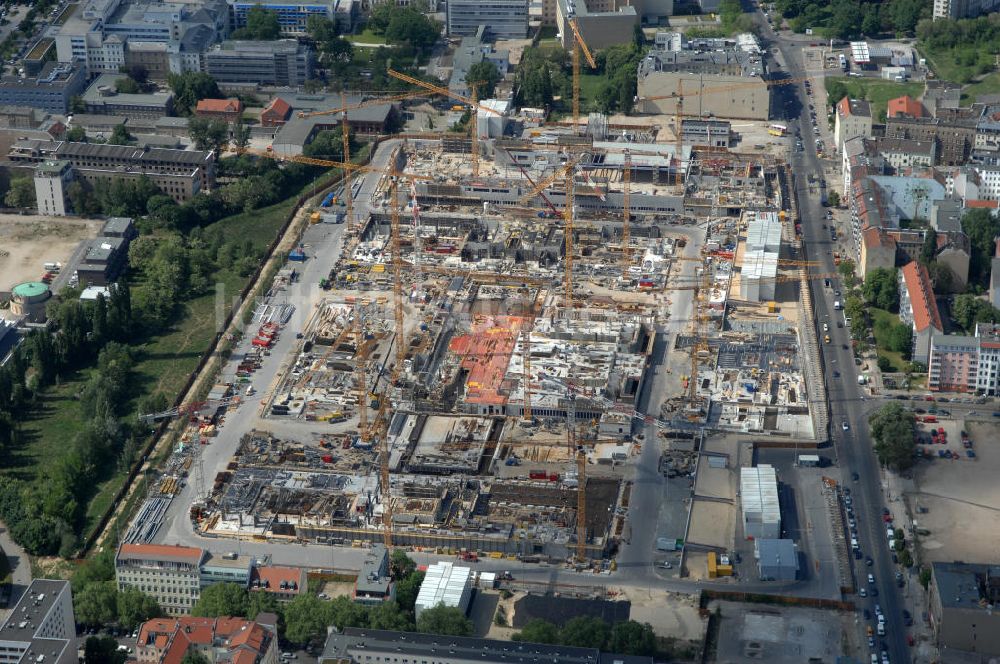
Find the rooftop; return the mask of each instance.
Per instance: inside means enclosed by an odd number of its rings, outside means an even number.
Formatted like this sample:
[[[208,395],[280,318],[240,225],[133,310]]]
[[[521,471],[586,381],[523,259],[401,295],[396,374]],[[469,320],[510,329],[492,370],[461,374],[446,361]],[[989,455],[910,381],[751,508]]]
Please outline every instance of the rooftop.
[[[837,105],[837,113],[842,117],[851,116],[872,118],[870,104],[864,100],[851,99],[845,96]]]
[[[893,117],[899,115],[906,115],[914,117],[920,117],[924,115],[924,110],[922,104],[908,95],[905,95],[888,101],[887,112],[887,117]]]
[[[278,593],[304,593],[307,589],[307,575],[305,569],[294,567],[270,566],[257,566],[252,570],[250,580],[252,589]]]
[[[32,298],[40,296],[49,291],[49,286],[42,282],[27,282],[15,285],[12,291],[14,296]]]
[[[243,106],[241,100],[235,99],[203,99],[197,102],[196,113],[238,113],[242,112]]]
[[[772,539],[762,538],[755,541],[755,554],[762,566],[798,569],[798,557],[794,540],[788,539]]]
[[[972,564],[960,562],[944,563],[936,561],[933,565],[933,574],[943,608],[975,610],[991,612],[1000,598],[1000,565]]]
[[[0,640],[7,641],[29,642],[34,639],[37,631],[55,604],[61,592],[69,592],[68,582],[63,580],[35,579],[31,583],[9,615],[0,632]]]
[[[85,103],[113,103],[117,105],[151,106],[153,105],[160,106],[168,104],[173,98],[173,93],[168,91],[164,92],[155,91],[147,93],[129,94],[115,92],[115,82],[126,75],[118,73],[105,73],[97,77],[87,88],[82,96]]]
[[[420,607],[434,607],[442,603],[448,606],[458,606],[462,595],[471,582],[471,567],[457,566],[450,562],[439,562],[429,566],[417,596],[416,605]]]
[[[175,562],[183,562],[198,565],[205,555],[203,549],[173,545],[139,544],[122,544],[118,552],[118,559],[138,559]]]
[[[908,293],[913,312],[914,326],[917,332],[922,332],[930,326],[939,331],[943,331],[943,327],[938,310],[927,267],[913,260],[902,268],[902,277]]]

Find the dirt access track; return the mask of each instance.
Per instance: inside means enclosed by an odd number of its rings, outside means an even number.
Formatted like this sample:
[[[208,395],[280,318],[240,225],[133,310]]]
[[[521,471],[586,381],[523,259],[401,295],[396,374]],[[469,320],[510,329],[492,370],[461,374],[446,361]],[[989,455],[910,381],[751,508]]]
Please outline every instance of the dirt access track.
[[[0,213],[0,291],[10,291],[17,283],[39,280],[45,271],[43,267],[45,262],[59,262],[66,264],[82,240],[95,237],[104,223],[99,220],[33,215],[24,215]]]

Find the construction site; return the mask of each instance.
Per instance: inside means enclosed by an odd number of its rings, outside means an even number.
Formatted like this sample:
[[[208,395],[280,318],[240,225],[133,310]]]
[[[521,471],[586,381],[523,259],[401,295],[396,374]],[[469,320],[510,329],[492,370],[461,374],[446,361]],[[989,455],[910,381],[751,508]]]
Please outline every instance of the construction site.
[[[199,471],[200,489],[189,513],[196,532],[210,536],[353,545],[372,541],[437,550],[610,563],[626,528],[637,460],[645,445],[660,451],[667,440],[711,430],[806,439],[825,428],[815,377],[805,374],[801,354],[815,351],[804,284],[809,264],[798,259],[798,229],[784,164],[769,154],[685,145],[679,133],[654,125],[615,125],[599,114],[571,126],[549,126],[512,115],[504,105],[462,99],[472,110],[469,133],[402,135],[377,148],[388,156],[385,169],[300,157],[287,159],[351,170],[344,192],[346,229],[340,255],[326,257],[314,299],[299,305],[308,314],[268,388],[253,398],[261,405],[223,467]],[[279,309],[246,331],[253,344],[236,369],[237,382],[257,371],[291,314]],[[162,481],[176,481],[193,463],[180,462]],[[449,93],[413,79],[424,91]]]

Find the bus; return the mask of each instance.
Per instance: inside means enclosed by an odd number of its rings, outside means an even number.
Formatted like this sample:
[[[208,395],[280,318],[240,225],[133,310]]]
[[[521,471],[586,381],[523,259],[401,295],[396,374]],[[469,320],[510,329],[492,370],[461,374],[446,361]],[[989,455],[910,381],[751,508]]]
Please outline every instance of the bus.
[[[783,137],[788,134],[788,130],[787,126],[780,124],[771,124],[768,129],[768,133],[773,136]]]

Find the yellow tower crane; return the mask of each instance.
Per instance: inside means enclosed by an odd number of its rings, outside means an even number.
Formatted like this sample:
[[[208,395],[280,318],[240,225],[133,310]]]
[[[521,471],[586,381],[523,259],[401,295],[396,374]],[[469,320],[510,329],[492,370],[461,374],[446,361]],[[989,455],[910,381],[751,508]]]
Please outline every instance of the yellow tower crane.
[[[575,20],[570,18],[567,22],[573,34],[572,64],[573,70],[573,113],[574,131],[579,131],[580,93],[580,80],[581,72],[580,57],[581,49],[591,68],[596,69],[597,65],[595,60],[589,48],[583,39]]]

